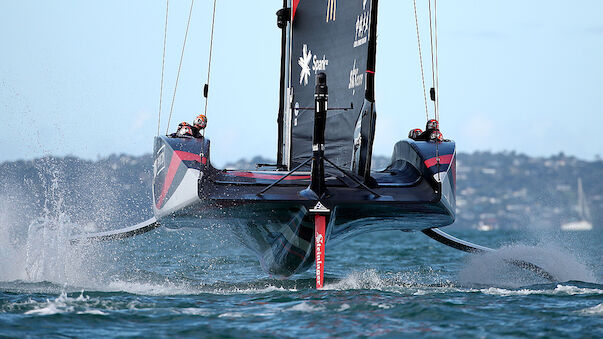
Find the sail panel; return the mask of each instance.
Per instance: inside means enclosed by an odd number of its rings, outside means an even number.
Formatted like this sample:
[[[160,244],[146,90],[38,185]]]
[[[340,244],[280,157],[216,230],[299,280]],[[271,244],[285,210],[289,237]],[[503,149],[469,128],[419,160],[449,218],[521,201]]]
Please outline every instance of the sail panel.
[[[311,149],[314,119],[314,91],[316,74],[323,72],[327,74],[327,82],[329,89],[329,108],[325,133],[326,145],[325,155],[332,161],[343,168],[349,168],[352,158],[354,130],[367,92],[366,83],[367,67],[370,59],[374,60],[374,56],[369,56],[370,49],[374,54],[374,48],[369,48],[370,33],[372,16],[376,14],[376,6],[372,12],[373,0],[294,0],[292,4],[291,58],[290,78],[293,96],[291,102],[293,108],[291,114],[291,165],[297,165],[312,155]]]

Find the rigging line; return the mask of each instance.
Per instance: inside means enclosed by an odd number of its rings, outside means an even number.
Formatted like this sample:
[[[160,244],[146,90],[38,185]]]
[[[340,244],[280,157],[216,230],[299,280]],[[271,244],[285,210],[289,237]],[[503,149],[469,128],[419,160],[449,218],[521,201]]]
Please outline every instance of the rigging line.
[[[168,121],[166,129],[166,135],[169,131],[169,126],[171,119],[176,95],[178,84],[182,63],[186,44],[187,40],[188,33],[190,25],[193,8],[194,2],[196,0],[191,0],[191,4],[189,12],[188,20],[184,38],[180,59],[178,69],[172,100],[170,110]]]
[[[435,42],[435,49],[432,44],[432,68],[433,66],[432,72],[433,80],[435,91],[435,100],[434,105],[435,113],[435,118],[439,123],[439,78],[438,55],[437,26],[437,0],[433,0],[434,4],[433,21],[434,25],[432,37]],[[440,161],[439,146],[439,142],[440,141],[436,140],[436,153],[438,177],[438,182],[440,182],[440,190],[442,189],[441,180]],[[430,14],[430,31],[431,29],[431,0],[429,0]],[[434,66],[433,59],[435,59],[435,64]]]
[[[425,101],[425,120],[429,120],[429,110],[427,107],[427,92],[425,88],[425,75],[423,71],[423,55],[421,52],[421,37],[419,33],[419,18],[417,14],[417,0],[413,0],[413,5],[415,9],[415,25],[417,28],[417,43],[419,46],[419,63],[421,66],[421,81],[423,84],[423,98]]]
[[[421,45],[419,29],[418,20],[417,9],[416,4],[416,0],[413,0],[414,10],[416,29],[417,35],[418,47],[420,63],[421,77],[423,89],[425,108],[426,120],[429,120],[428,108],[426,90],[424,75],[423,63]]]
[[[207,116],[207,111],[209,91],[209,84],[210,80],[211,66],[213,46],[214,28],[215,24],[216,2],[216,0],[214,0],[213,7],[212,20],[210,40],[209,55],[208,65],[207,80],[206,84],[207,88],[207,92],[205,92],[205,100],[204,115]],[[202,134],[203,138],[205,135],[205,129],[203,129]]]
[[[433,27],[432,16],[433,18],[432,11],[432,0],[428,0],[429,24],[430,42],[431,62],[432,84],[433,87],[436,92],[434,96],[434,114],[436,120],[438,120],[438,112],[437,101],[435,100],[435,96],[437,96],[437,90],[435,82],[435,76],[436,72],[435,65],[435,59],[434,38]]]
[[[438,47],[438,39],[437,16],[437,0],[434,0],[434,23],[435,55],[435,67],[436,71],[435,75],[436,81],[435,80],[436,92],[436,118],[439,122],[439,71],[438,56],[439,52]]]
[[[165,62],[166,48],[167,34],[168,20],[169,0],[166,0],[166,13],[164,29],[164,33],[163,52],[162,60],[161,81],[160,87],[159,104],[158,116],[157,137],[160,133],[160,128],[162,104],[164,77]]]
[[[432,37],[432,71],[433,85],[435,89],[435,93],[434,110],[435,119],[439,122],[439,102],[438,97],[439,93],[438,78],[438,66],[437,31],[437,8],[436,1],[438,0],[434,0],[434,12],[433,17],[434,25]],[[440,163],[439,142],[440,141],[436,140],[436,153],[438,177],[438,182],[440,182],[440,190],[442,190],[441,179]],[[431,30],[431,22],[432,18],[431,11],[431,0],[429,0],[430,16],[430,32]],[[433,40],[435,40],[435,49],[433,46]]]

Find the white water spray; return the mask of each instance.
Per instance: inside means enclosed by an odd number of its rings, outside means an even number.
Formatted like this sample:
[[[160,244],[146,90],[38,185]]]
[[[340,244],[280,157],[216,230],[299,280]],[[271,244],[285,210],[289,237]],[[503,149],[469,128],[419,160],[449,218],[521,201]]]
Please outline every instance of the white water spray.
[[[540,283],[547,283],[547,281],[530,271],[516,266],[509,262],[513,260],[522,260],[536,265],[549,273],[559,281],[563,282],[573,280],[585,282],[596,282],[595,274],[586,265],[582,263],[576,255],[554,244],[545,244],[540,246],[518,245],[505,246],[496,251],[478,255],[473,255],[469,257],[465,266],[459,273],[459,281],[463,284],[481,284],[485,285],[509,287],[513,288]]]
[[[89,246],[75,246],[70,243],[69,236],[78,226],[70,220],[63,207],[63,195],[59,171],[53,166],[52,162],[41,159],[36,165],[38,180],[32,179],[16,185],[5,187],[6,191],[0,198],[0,281],[50,282],[60,284],[77,285],[81,286],[87,282],[86,272],[91,266],[90,254],[93,249]],[[40,204],[35,202],[43,202],[43,209],[39,209]]]

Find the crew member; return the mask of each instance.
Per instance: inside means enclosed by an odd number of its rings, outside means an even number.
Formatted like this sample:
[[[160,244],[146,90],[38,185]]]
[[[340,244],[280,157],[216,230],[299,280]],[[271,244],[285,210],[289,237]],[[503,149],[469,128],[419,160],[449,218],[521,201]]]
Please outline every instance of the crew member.
[[[422,141],[441,141],[443,140],[443,136],[441,132],[439,130],[439,124],[437,120],[435,119],[431,119],[427,121],[426,126],[426,130],[419,135],[413,140]]]
[[[205,115],[201,114],[194,119],[193,124],[193,132],[195,137],[202,137],[202,131],[206,128],[207,124],[207,119]]]
[[[408,138],[415,140],[423,131],[419,128],[416,128],[409,131]]]
[[[194,136],[192,126],[185,122],[181,122],[178,126],[178,131],[177,129],[176,136],[179,137],[190,136]]]

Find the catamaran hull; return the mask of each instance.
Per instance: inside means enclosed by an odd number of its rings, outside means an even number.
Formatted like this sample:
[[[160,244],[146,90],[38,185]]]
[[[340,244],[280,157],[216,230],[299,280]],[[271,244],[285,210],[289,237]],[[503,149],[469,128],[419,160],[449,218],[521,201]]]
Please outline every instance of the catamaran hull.
[[[368,190],[355,184],[341,175],[332,174],[326,179],[328,194],[320,200],[309,199],[300,193],[310,184],[309,172],[295,172],[264,192],[265,188],[288,173],[281,171],[224,171],[213,168],[209,161],[209,140],[202,139],[161,137],[156,139],[153,189],[155,214],[162,225],[173,228],[184,227],[219,227],[227,229],[257,255],[263,269],[271,275],[287,276],[307,270],[314,262],[314,216],[317,211],[317,202],[327,211],[326,241],[332,245],[352,236],[366,232],[385,230],[419,231],[428,228],[449,225],[454,221],[455,197],[454,143],[440,143],[436,149],[435,143],[419,143],[409,140],[396,144],[390,168],[383,172],[373,173],[375,181]],[[440,161],[433,164],[435,153]]]

